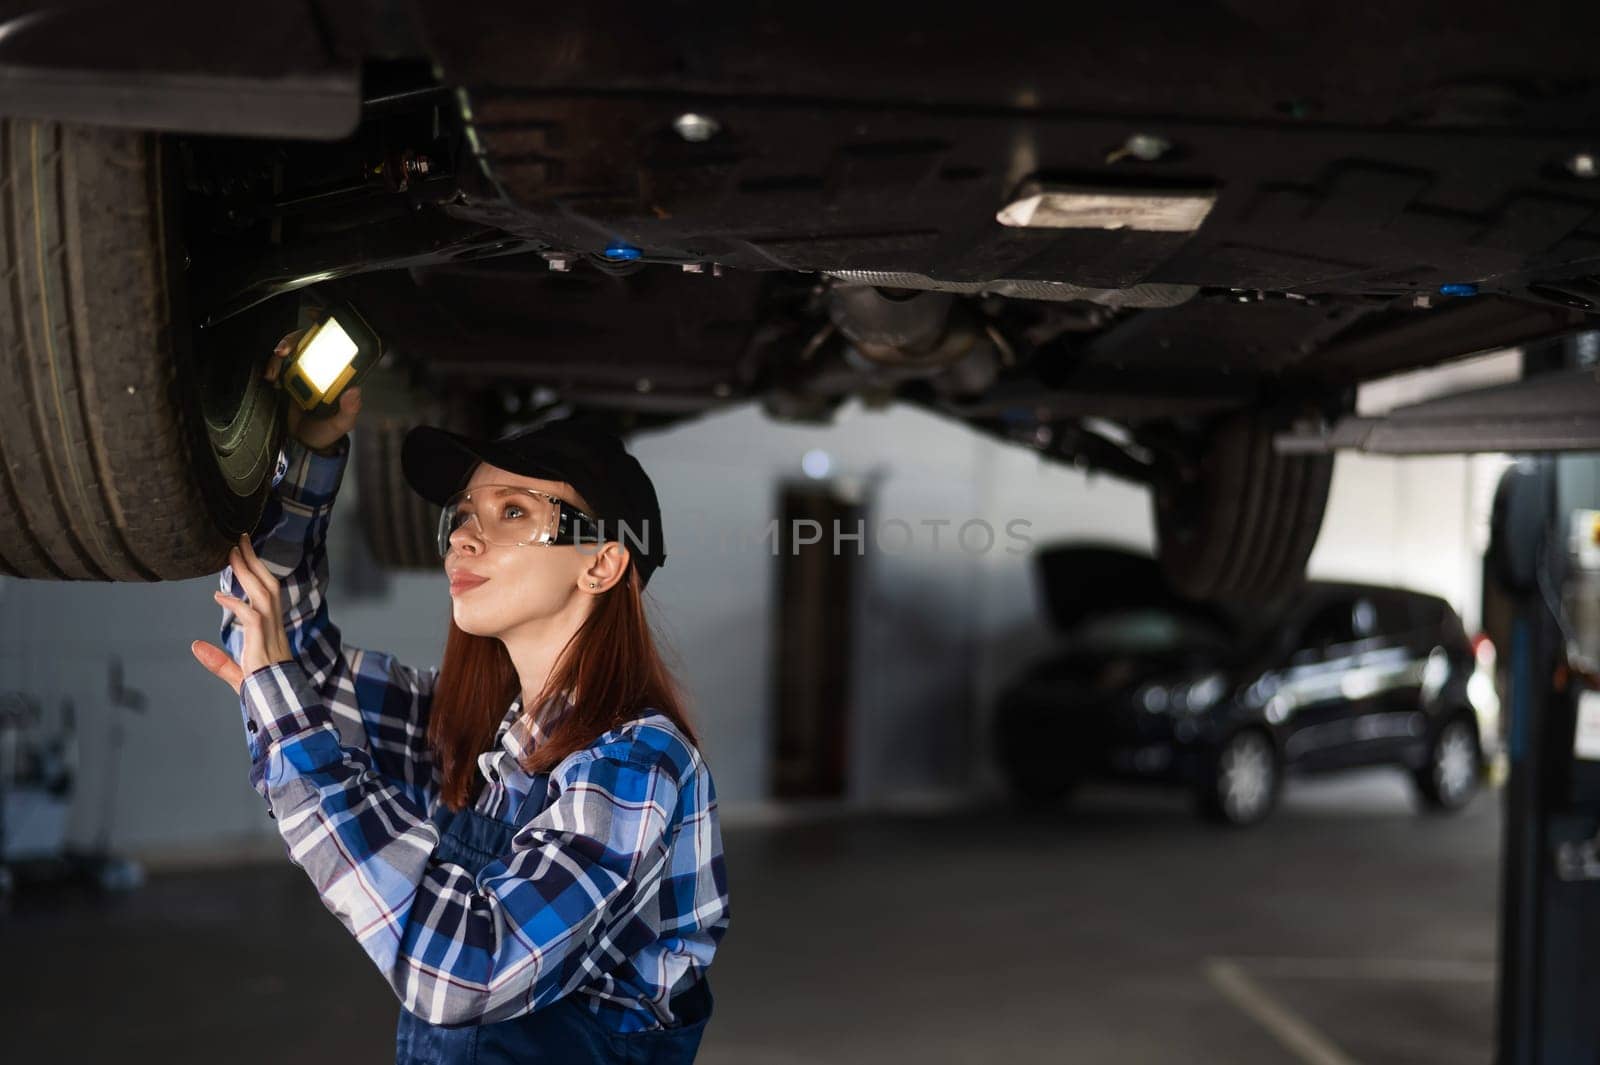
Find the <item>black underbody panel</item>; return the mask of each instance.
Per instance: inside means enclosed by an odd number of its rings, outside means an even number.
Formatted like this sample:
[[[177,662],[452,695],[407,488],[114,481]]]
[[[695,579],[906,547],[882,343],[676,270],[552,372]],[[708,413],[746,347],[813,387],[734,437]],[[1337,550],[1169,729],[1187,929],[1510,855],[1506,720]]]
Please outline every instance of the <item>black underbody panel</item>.
[[[1354,384],[1390,373],[1585,328],[1600,302],[1600,96],[1592,55],[1600,9],[1436,3],[1360,8],[1256,2],[999,9],[727,3],[588,4],[528,13],[523,4],[401,3],[423,49],[429,83],[408,87],[367,73],[368,112],[354,169],[296,147],[271,176],[285,203],[252,220],[253,203],[231,203],[197,302],[222,315],[273,292],[340,281],[442,380],[548,389],[579,402],[673,417],[761,394],[783,416],[822,417],[845,394],[912,400],[991,428],[1097,417],[1132,423],[1192,418],[1285,400],[1346,409]],[[863,343],[832,291],[849,284],[949,296],[937,319],[950,335],[916,353]],[[1037,192],[1109,195],[1120,203],[1175,196],[1210,205],[1195,224],[1157,225],[1136,212],[1119,228],[1004,224],[1000,211]],[[396,183],[400,153],[428,154],[432,169]],[[258,257],[241,257],[241,232],[262,235]]]

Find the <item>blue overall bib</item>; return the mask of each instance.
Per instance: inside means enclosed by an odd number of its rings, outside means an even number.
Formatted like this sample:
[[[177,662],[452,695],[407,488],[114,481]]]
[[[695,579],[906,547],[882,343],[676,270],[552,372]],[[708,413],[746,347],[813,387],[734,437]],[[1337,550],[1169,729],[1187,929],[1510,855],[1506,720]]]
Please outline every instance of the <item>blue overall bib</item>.
[[[682,1022],[678,1027],[621,1033],[605,1025],[584,1004],[577,990],[531,1013],[493,1024],[447,1027],[426,1023],[402,1008],[398,1024],[396,1065],[583,1065],[594,1062],[621,1065],[690,1065],[696,1055],[713,1003],[708,978],[703,974],[695,986],[671,999],[672,1014]],[[507,850],[518,825],[498,821],[468,808],[453,812],[441,802],[433,818],[441,828],[441,841],[436,853],[441,860],[461,865],[475,875]],[[537,777],[528,802],[544,795]]]

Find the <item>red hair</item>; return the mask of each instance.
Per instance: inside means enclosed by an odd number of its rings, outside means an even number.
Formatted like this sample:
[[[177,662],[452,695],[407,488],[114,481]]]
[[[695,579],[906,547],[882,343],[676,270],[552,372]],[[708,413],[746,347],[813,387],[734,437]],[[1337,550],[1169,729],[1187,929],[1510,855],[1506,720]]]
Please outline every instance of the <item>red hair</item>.
[[[657,650],[646,616],[637,571],[630,560],[623,579],[599,596],[592,611],[559,654],[544,687],[533,700],[524,700],[523,713],[546,705],[558,692],[573,691],[575,703],[520,763],[527,773],[547,772],[567,756],[590,745],[598,736],[650,708],[667,716],[696,747],[699,742],[687,719],[682,692]],[[476,772],[477,755],[492,748],[500,724],[521,686],[508,651],[499,639],[468,634],[452,620],[430,710],[427,734],[442,772],[441,799],[453,810],[460,810],[474,800],[478,785]]]

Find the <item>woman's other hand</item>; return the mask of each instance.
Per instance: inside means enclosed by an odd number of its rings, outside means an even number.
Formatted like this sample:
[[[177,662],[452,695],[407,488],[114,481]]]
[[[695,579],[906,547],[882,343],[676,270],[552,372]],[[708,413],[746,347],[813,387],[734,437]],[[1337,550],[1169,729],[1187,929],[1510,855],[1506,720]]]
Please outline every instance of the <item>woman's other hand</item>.
[[[340,394],[337,411],[326,417],[312,417],[292,398],[288,403],[287,428],[290,435],[312,450],[327,451],[352,429],[360,410],[361,399],[359,387],[350,387]],[[297,344],[307,331],[303,329],[287,333],[278,343],[262,375],[268,380],[276,383],[283,368],[294,354]]]
[[[190,649],[202,666],[228,684],[238,694],[245,676],[273,663],[294,660],[282,619],[278,580],[254,551],[248,536],[242,534],[240,544],[229,550],[229,564],[246,593],[247,601],[218,592],[213,593],[214,599],[225,608],[233,611],[244,634],[242,660],[236,664],[227,652],[213,644],[194,640]]]

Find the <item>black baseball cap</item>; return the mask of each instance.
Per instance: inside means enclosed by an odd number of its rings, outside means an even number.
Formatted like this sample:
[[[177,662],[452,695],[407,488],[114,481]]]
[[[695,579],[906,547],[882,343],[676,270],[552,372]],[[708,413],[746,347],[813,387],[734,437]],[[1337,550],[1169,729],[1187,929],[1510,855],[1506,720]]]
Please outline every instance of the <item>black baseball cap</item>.
[[[620,437],[603,427],[574,418],[547,423],[495,440],[479,439],[426,424],[409,429],[402,443],[401,462],[404,476],[416,493],[440,507],[465,486],[480,461],[524,475],[569,483],[589,504],[607,539],[621,539],[639,573],[642,588],[665,558],[659,507],[653,483],[635,457],[628,453]]]

